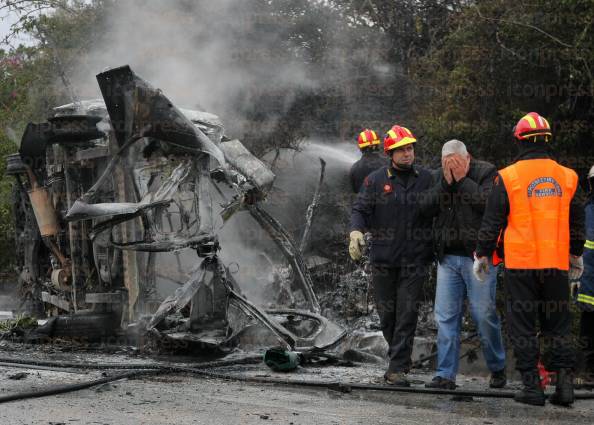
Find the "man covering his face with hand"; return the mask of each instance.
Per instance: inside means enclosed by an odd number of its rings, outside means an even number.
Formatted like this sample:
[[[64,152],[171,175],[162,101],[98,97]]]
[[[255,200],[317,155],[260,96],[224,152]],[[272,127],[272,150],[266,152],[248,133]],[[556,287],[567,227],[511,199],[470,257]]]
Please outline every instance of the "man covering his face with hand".
[[[490,387],[500,388],[506,385],[505,364],[505,353],[502,340],[500,321],[495,309],[496,281],[496,268],[488,263],[483,272],[483,281],[478,280],[473,273],[473,257],[487,197],[492,187],[497,171],[494,165],[471,158],[463,142],[451,139],[442,147],[442,166],[437,182],[423,199],[423,206],[435,216],[434,235],[438,261],[436,297],[435,302],[435,318],[438,328],[437,348],[438,352],[436,377],[425,386],[432,388],[454,389],[459,360],[461,324],[464,312],[464,302],[467,297],[471,315],[476,325],[487,365],[492,373]]]

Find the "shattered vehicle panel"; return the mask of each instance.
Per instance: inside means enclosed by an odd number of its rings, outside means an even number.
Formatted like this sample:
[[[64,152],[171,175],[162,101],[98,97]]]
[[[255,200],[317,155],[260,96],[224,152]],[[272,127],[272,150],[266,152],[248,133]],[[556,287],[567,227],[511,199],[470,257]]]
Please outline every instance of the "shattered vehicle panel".
[[[119,145],[123,147],[134,137],[150,137],[160,141],[168,148],[175,147],[189,153],[206,153],[216,159],[222,166],[225,162],[224,156],[218,147],[159,91],[134,74],[128,66],[124,66],[107,71],[97,75],[98,83],[104,98],[106,107],[112,123],[120,123],[114,127],[114,133]]]
[[[29,124],[23,136],[20,154],[9,156],[7,172],[15,177],[15,216],[20,266],[19,284],[25,309],[42,317],[69,314],[75,319],[91,312],[104,316],[121,329],[140,329],[157,338],[190,342],[202,347],[226,347],[232,345],[244,327],[256,323],[271,332],[284,347],[300,350],[325,349],[339,343],[346,331],[322,317],[311,277],[299,250],[288,233],[260,205],[273,185],[275,177],[268,167],[248,151],[239,140],[227,139],[220,119],[211,113],[177,108],[168,98],[137,75],[127,65],[100,73],[97,78],[104,99],[78,102],[55,108],[55,115],[47,123]],[[221,247],[215,226],[214,211],[219,211],[224,223],[233,220],[234,213],[246,210],[271,238],[284,256],[292,271],[292,278],[306,304],[263,309],[247,299],[219,255]],[[159,297],[155,282],[163,276],[179,286],[167,296]],[[179,256],[183,250],[193,250],[195,259],[189,271]],[[217,197],[224,202],[217,206],[213,200]]]

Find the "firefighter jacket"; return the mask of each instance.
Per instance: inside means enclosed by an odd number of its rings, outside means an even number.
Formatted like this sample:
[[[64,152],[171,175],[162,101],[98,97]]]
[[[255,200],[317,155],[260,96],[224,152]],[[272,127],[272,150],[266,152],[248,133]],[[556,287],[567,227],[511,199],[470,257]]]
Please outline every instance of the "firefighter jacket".
[[[594,193],[590,198],[585,209],[586,233],[586,239],[583,256],[584,262],[584,272],[582,276],[577,298],[578,303],[583,310],[594,311]]]
[[[354,193],[358,193],[365,178],[372,172],[386,165],[389,161],[387,157],[383,156],[378,152],[364,152],[362,157],[352,165],[349,175],[352,189]]]
[[[405,178],[400,177],[401,173],[390,166],[380,168],[367,176],[353,205],[351,219],[351,230],[372,233],[370,252],[371,262],[376,265],[392,267],[414,264],[424,265],[432,261],[431,217],[422,212],[418,201],[432,185],[433,179],[429,171],[415,165]]]

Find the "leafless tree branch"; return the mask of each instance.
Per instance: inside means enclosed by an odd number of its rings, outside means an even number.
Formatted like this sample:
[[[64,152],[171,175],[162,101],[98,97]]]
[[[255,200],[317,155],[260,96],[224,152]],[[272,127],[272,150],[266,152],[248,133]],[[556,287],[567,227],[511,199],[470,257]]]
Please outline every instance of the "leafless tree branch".
[[[10,27],[8,33],[0,41],[0,46],[12,46],[13,41],[17,35],[25,31],[25,26],[32,17],[38,16],[49,11],[55,11],[59,10],[71,14],[75,14],[75,9],[70,5],[77,3],[66,0],[5,0],[0,6],[0,20],[5,20],[12,15],[19,17]]]
[[[574,46],[568,44],[562,41],[556,37],[543,30],[540,28],[533,25],[515,21],[502,19],[498,18],[486,17],[480,12],[478,5],[473,5],[478,14],[480,18],[488,21],[499,22],[530,28],[546,36],[557,43],[567,48],[573,48]]]

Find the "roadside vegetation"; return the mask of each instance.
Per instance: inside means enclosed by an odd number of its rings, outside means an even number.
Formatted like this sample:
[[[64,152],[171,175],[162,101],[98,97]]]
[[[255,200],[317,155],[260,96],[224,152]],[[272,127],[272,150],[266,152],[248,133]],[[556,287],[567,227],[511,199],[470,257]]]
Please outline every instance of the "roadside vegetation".
[[[561,162],[574,168],[582,175],[594,162],[592,142],[594,115],[594,3],[590,0],[475,0],[248,0],[237,6],[238,15],[229,20],[259,17],[250,34],[267,54],[251,58],[229,52],[230,65],[244,66],[247,60],[260,61],[263,67],[287,60],[298,65],[312,85],[286,87],[247,87],[232,94],[227,110],[215,111],[228,125],[230,135],[241,139],[259,156],[286,147],[298,149],[301,141],[309,137],[349,140],[363,127],[371,127],[382,133],[396,122],[404,123],[418,135],[421,161],[435,167],[442,142],[455,137],[466,142],[473,155],[503,165],[512,159],[511,127],[523,113],[534,110],[548,118],[555,130],[553,147]],[[0,153],[2,157],[17,150],[20,137],[27,122],[45,120],[54,106],[70,102],[77,96],[77,87],[70,82],[76,66],[104,40],[107,22],[118,2],[111,0],[40,0],[32,1],[4,1],[0,7],[0,15],[18,18],[0,46]],[[11,271],[14,237],[11,214],[11,178],[0,178],[0,270]],[[199,26],[201,17],[191,12],[209,2],[177,0],[169,2],[173,13],[186,14]],[[141,7],[158,7],[159,2],[133,0]],[[239,39],[246,34],[230,25],[231,36]],[[0,175],[4,176],[5,162],[0,161]],[[250,125],[235,126],[237,120]],[[19,45],[19,37],[29,41]]]

